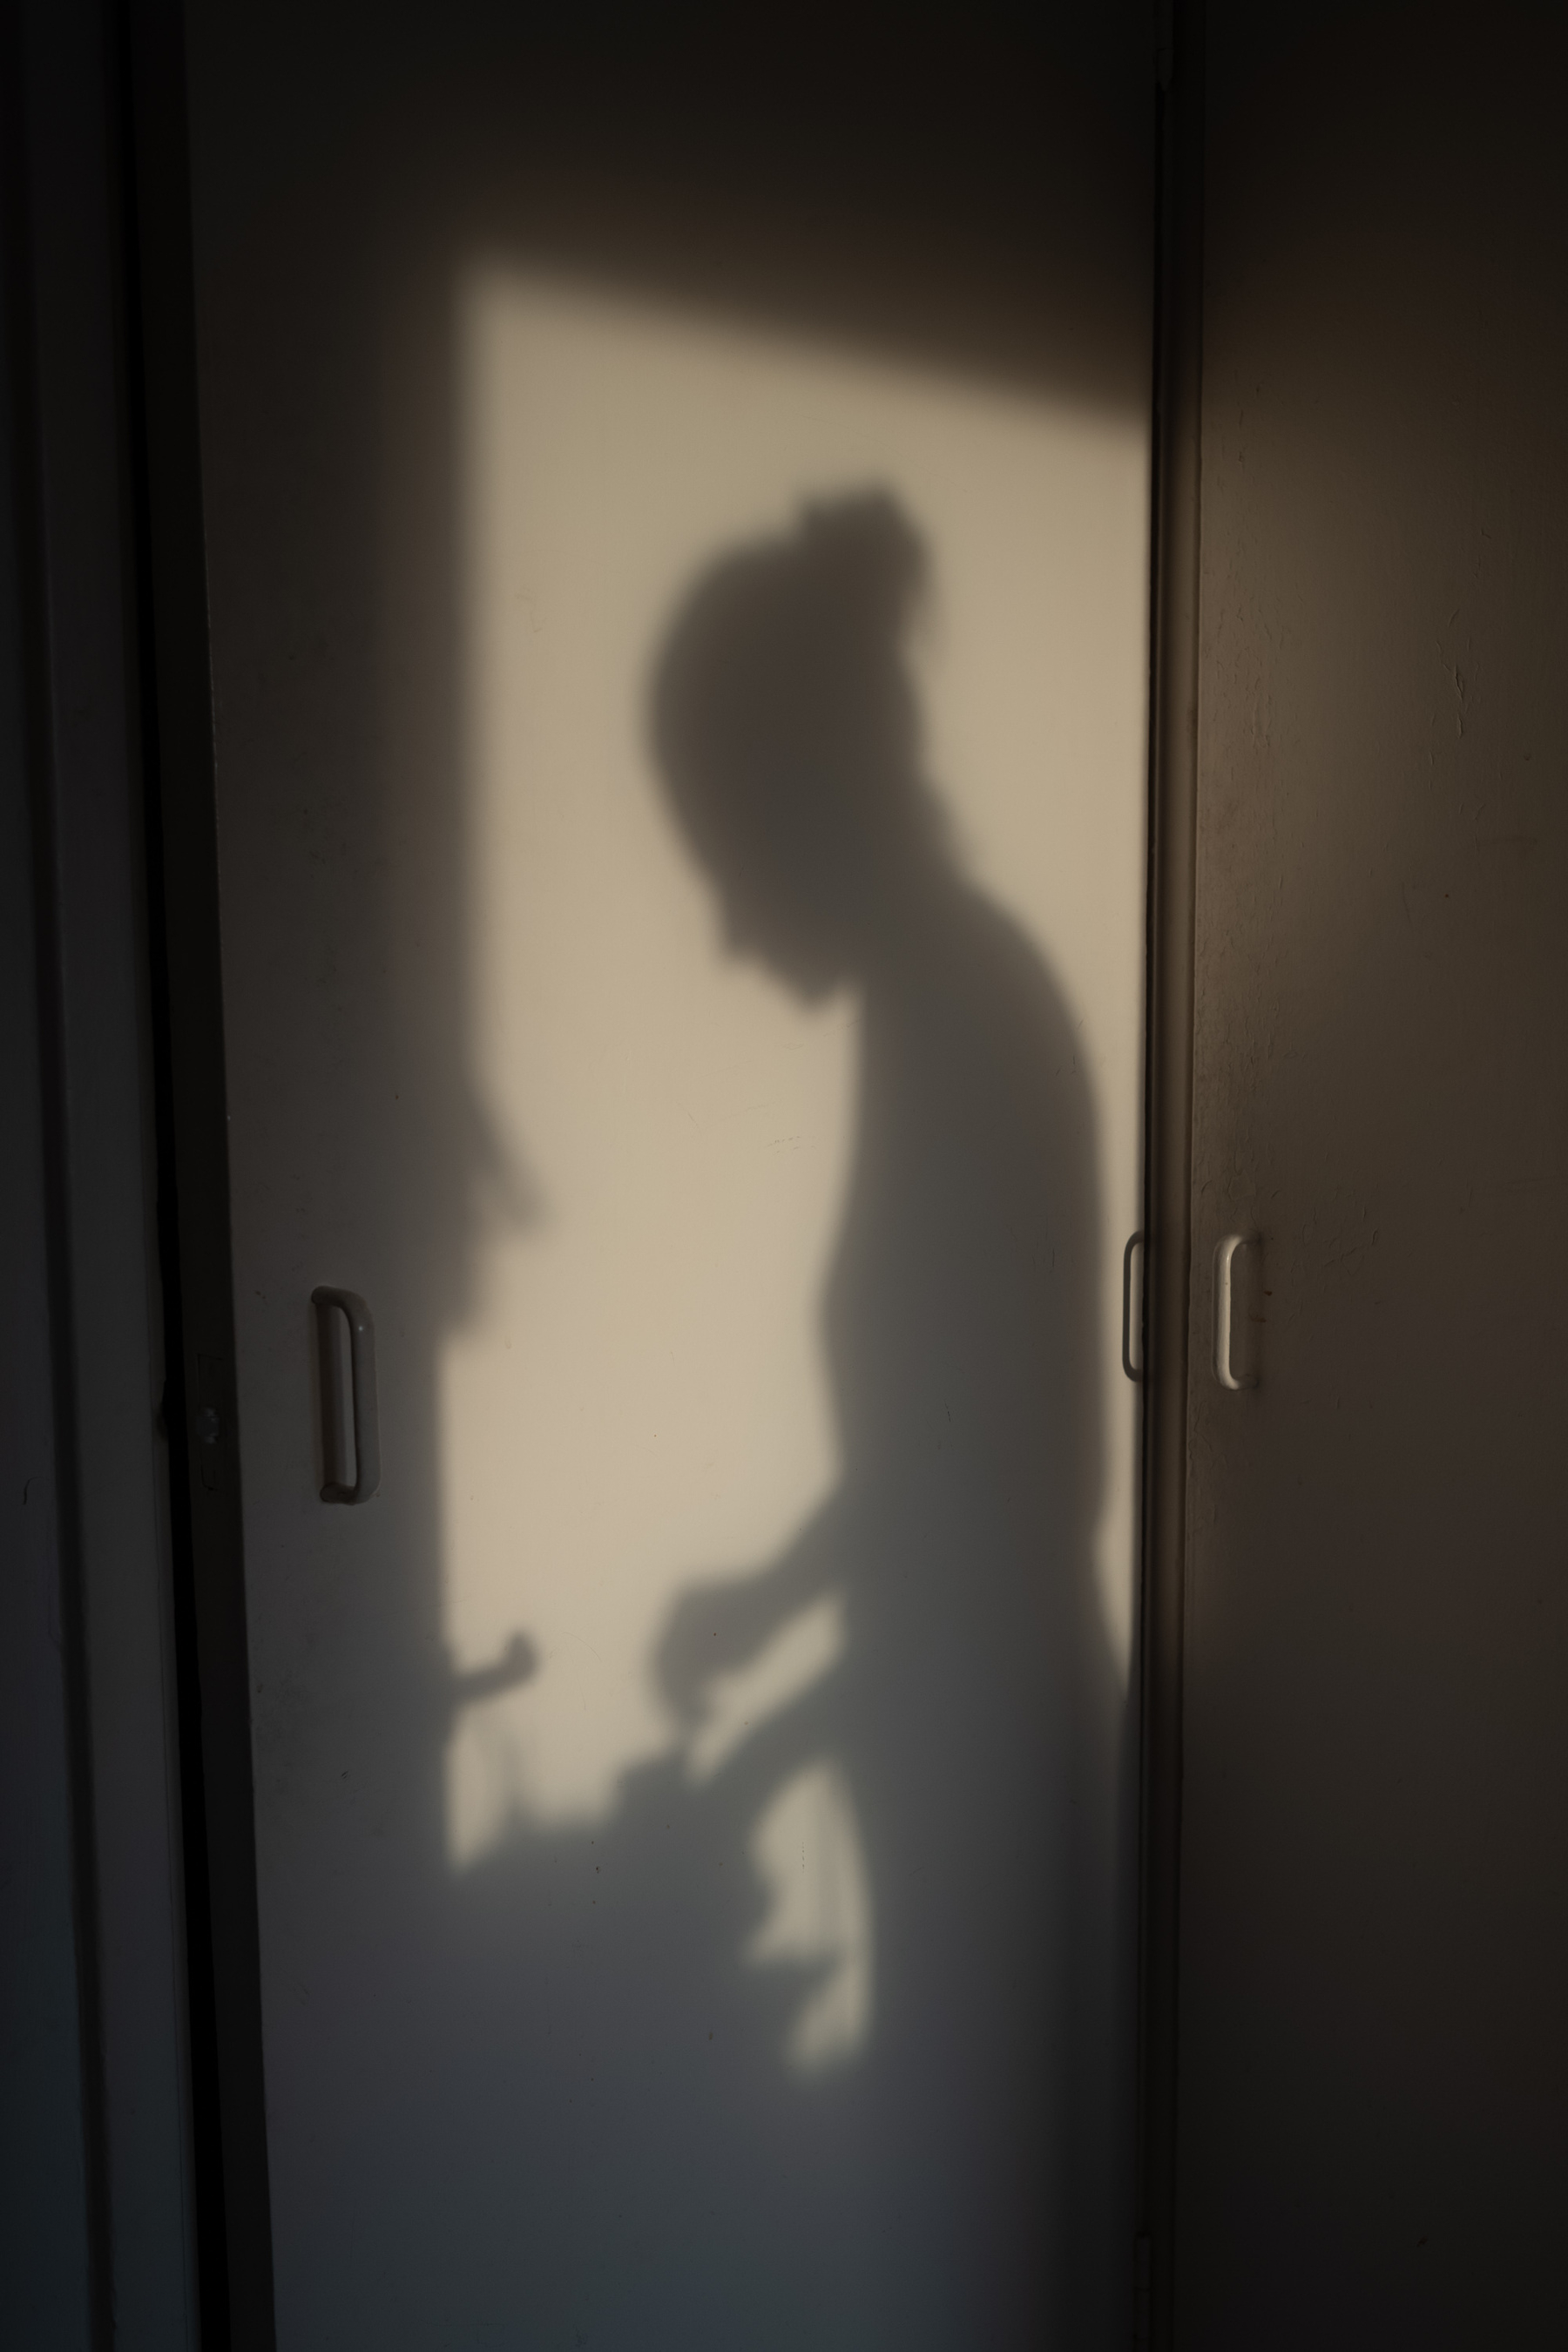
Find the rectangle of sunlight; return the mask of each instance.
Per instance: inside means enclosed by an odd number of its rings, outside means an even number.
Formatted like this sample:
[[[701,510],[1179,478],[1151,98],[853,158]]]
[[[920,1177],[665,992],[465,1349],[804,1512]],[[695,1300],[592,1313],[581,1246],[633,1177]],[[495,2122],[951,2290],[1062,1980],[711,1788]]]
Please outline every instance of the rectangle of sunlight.
[[[805,1004],[725,950],[710,896],[663,803],[648,744],[647,681],[665,629],[691,581],[717,552],[790,525],[805,502],[875,488],[895,499],[930,547],[935,597],[914,652],[931,775],[950,814],[965,868],[1034,942],[1065,1000],[1094,1109],[1099,1183],[1099,1587],[1110,1641],[1125,1674],[1132,1612],[1134,1403],[1116,1349],[1121,1244],[1138,1219],[1142,991],[1147,445],[1142,423],[789,338],[503,264],[472,266],[458,289],[463,692],[471,823],[473,1066],[487,1118],[531,1176],[538,1213],[481,1241],[473,1314],[448,1337],[441,1373],[445,1640],[459,1675],[478,1675],[523,1634],[541,1670],[461,1709],[447,1752],[447,1850],[462,1864],[521,1828],[602,1817],[626,1771],[694,1738],[661,1699],[650,1661],[676,1599],[694,1582],[769,1561],[832,1489],[840,1463],[820,1322],[854,1148],[857,1006],[846,990]]]

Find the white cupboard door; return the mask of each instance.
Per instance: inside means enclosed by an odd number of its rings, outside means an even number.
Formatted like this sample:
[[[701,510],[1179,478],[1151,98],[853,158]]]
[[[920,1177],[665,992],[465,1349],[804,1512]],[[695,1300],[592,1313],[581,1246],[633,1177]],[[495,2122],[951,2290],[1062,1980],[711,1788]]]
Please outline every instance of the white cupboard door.
[[[778,27],[510,25],[437,10],[192,12],[192,107],[269,2164],[281,2346],[925,2348],[1121,2341],[1130,2291],[1131,1799],[1129,1732],[1137,1396],[1119,1353],[1122,1248],[1140,1218],[1149,469],[1149,84],[1140,10],[1089,48],[1026,18]]]

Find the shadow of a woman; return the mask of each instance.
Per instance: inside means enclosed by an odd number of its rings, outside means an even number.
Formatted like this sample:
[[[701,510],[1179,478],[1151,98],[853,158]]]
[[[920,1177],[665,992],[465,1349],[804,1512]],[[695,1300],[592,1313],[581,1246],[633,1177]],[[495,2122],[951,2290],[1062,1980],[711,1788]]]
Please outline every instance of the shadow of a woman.
[[[837,1666],[748,1738],[721,1768],[726,1817],[753,1822],[804,1766],[827,1763],[848,1791],[869,1889],[873,1958],[866,2041],[834,2098],[835,2128],[851,2131],[888,2343],[937,2347],[1092,2340],[1104,2295],[1100,2242],[1110,2162],[1117,1697],[1091,1569],[1100,1487],[1097,1213],[1090,1105],[1069,1019],[1038,952],[963,873],[926,775],[905,636],[927,576],[923,543],[891,497],[870,491],[805,509],[792,530],[724,555],[700,579],[675,618],[655,668],[651,718],[656,759],[681,833],[716,893],[728,941],[805,1000],[851,988],[861,1013],[857,1139],[849,1200],[826,1294],[825,1321],[843,1470],[839,1486],[776,1562],[687,1592],[667,1625],[658,1662],[665,1694],[693,1732],[710,1708],[716,1676],[742,1667],[812,1603],[837,1595],[847,1635]]]

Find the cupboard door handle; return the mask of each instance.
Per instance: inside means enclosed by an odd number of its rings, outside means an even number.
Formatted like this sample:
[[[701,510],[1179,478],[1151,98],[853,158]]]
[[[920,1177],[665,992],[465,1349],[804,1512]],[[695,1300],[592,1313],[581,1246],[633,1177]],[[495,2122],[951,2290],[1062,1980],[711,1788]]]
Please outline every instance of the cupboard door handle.
[[[374,1322],[366,1302],[353,1291],[324,1286],[313,1289],[310,1299],[315,1309],[321,1392],[323,1466],[328,1475],[319,1492],[323,1503],[363,1504],[375,1493],[379,1482],[380,1465]],[[332,1404],[336,1390],[338,1361],[331,1328],[331,1315],[340,1310],[347,1321],[350,1337],[351,1407],[355,1454],[355,1479],[352,1487],[331,1476],[334,1435]]]
[[[1256,1244],[1257,1235],[1231,1234],[1218,1242],[1214,1257],[1214,1370],[1220,1385],[1232,1392],[1258,1385],[1254,1375],[1237,1376],[1232,1368],[1233,1262],[1237,1251]]]
[[[1143,1234],[1135,1232],[1130,1238],[1124,1250],[1122,1274],[1121,1360],[1124,1375],[1135,1384],[1142,1380],[1142,1361],[1134,1362],[1132,1352],[1132,1267],[1135,1255],[1142,1255]],[[1142,1341],[1142,1312],[1139,1315],[1139,1335]],[[1142,1344],[1138,1352],[1142,1359]]]

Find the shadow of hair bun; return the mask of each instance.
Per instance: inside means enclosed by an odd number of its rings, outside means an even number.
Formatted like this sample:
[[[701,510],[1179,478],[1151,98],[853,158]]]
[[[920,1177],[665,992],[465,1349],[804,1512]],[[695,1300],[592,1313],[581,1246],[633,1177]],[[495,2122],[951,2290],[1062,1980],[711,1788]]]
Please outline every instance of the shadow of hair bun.
[[[881,490],[867,490],[804,507],[797,525],[800,551],[820,588],[841,599],[865,626],[896,638],[909,624],[927,587],[929,567],[924,541],[891,496]]]

